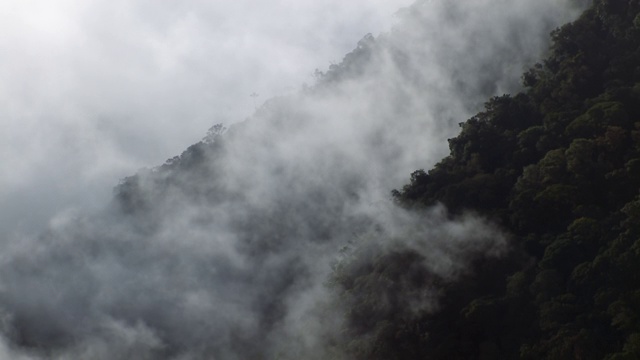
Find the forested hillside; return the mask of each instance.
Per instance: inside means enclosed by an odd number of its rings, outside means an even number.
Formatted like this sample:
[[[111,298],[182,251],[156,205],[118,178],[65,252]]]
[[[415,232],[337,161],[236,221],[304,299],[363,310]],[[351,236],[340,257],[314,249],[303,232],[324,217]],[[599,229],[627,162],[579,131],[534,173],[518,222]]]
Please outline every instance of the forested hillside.
[[[554,31],[550,56],[522,75],[526,90],[518,94],[493,97],[485,104],[485,110],[461,124],[461,134],[449,140],[450,154],[429,171],[414,171],[409,184],[393,194],[397,202],[406,208],[418,208],[443,203],[452,215],[472,211],[490,218],[510,234],[510,252],[502,261],[479,261],[476,270],[460,281],[444,285],[439,312],[394,323],[393,328],[378,335],[374,343],[383,351],[392,346],[394,356],[374,351],[357,357],[364,359],[413,359],[422,357],[432,359],[637,359],[640,354],[640,117],[640,1],[599,0],[577,20]],[[393,259],[385,259],[385,267],[393,267]],[[357,294],[362,298],[372,297],[375,293]],[[363,278],[376,275],[367,272]]]
[[[4,252],[0,266],[0,353],[18,359],[378,359],[635,359],[640,352],[640,80],[640,0],[597,0],[576,20],[576,1],[474,0],[451,2],[422,0],[402,10],[395,30],[378,37],[366,35],[342,61],[316,73],[317,82],[296,94],[270,99],[250,118],[233,126],[215,125],[203,139],[166,163],[123,179],[115,188],[113,202],[103,211],[60,221],[38,239],[27,239]],[[534,65],[550,43],[545,59]]]

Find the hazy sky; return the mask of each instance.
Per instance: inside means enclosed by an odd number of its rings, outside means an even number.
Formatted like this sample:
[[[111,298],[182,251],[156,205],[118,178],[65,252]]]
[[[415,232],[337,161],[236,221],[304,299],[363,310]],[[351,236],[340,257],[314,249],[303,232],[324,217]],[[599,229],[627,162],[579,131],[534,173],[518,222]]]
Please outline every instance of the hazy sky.
[[[305,82],[312,83],[314,69],[325,70],[332,63],[338,63],[366,33],[378,34],[392,27],[395,12],[412,1],[406,0],[307,1],[303,0],[187,0],[183,1],[119,0],[0,1],[0,205],[0,235],[19,230],[36,231],[34,224],[42,224],[55,213],[70,208],[104,204],[118,180],[142,167],[156,166],[201,139],[212,124],[239,122],[253,113],[255,101],[248,95],[258,92],[257,105],[271,96],[294,92]]]

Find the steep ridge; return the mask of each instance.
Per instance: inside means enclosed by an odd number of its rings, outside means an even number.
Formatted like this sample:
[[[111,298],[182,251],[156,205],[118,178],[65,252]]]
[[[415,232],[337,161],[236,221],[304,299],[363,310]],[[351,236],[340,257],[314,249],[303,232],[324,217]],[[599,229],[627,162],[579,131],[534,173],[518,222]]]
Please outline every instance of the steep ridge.
[[[447,288],[441,301],[443,308],[434,316],[414,317],[403,327],[418,328],[422,338],[411,343],[433,358],[614,359],[635,359],[640,353],[638,250],[640,236],[638,224],[640,161],[640,91],[638,66],[640,62],[640,2],[599,0],[577,20],[554,31],[550,57],[524,74],[525,91],[514,96],[493,97],[485,106],[485,110],[462,124],[461,134],[449,140],[451,154],[429,171],[415,171],[408,186],[394,193],[398,202],[409,208],[428,206],[437,203],[445,204],[452,214],[472,210],[489,217],[511,234],[511,264],[496,262],[479,265],[489,276],[472,276]],[[394,341],[387,337],[376,340],[389,345]]]
[[[545,49],[547,32],[576,14],[570,5],[559,7],[556,1],[466,1],[453,3],[421,1],[404,10],[399,27],[379,37],[366,36],[344,60],[319,76],[317,84],[292,96],[270,99],[251,118],[227,130],[217,126],[201,141],[163,165],[125,179],[116,187],[114,202],[103,212],[72,219],[57,225],[38,239],[27,239],[6,251],[0,265],[0,308],[6,316],[0,350],[14,358],[248,359],[409,358],[432,353],[430,320],[452,314],[442,303],[454,290],[463,294],[452,306],[501,286],[466,287],[477,267],[486,267],[485,277],[514,267],[513,260],[501,261],[497,270],[493,260],[509,251],[506,234],[483,216],[464,213],[462,209],[482,209],[416,190],[426,173],[415,172],[411,183],[395,196],[404,208],[390,200],[389,189],[400,186],[411,170],[432,164],[445,153],[442,139],[455,135],[457,121],[469,117],[486,98],[516,89],[519,72]],[[541,68],[529,81],[552,81]],[[534,114],[520,126],[524,129],[539,120]],[[438,200],[446,205],[419,209],[419,203],[434,205]],[[491,220],[502,220],[498,211],[489,211]],[[471,199],[456,190],[451,196]],[[440,337],[456,336],[449,328]]]

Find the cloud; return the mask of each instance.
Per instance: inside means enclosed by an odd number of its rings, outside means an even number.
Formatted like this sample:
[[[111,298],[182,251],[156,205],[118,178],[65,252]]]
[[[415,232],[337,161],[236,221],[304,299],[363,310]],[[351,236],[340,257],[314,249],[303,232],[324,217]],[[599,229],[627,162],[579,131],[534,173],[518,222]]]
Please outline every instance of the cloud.
[[[5,170],[0,176],[0,203],[13,205],[0,209],[4,235],[16,231],[38,231],[54,213],[69,207],[92,207],[109,199],[114,182],[140,168],[161,163],[198,140],[211,125],[222,122],[227,124],[243,120],[255,110],[250,93],[259,92],[258,104],[274,95],[290,93],[300,88],[302,82],[309,81],[315,68],[326,68],[331,61],[337,61],[367,32],[379,32],[389,28],[395,10],[409,1],[352,1],[347,4],[334,1],[188,1],[159,3],[150,1],[91,1],[66,0],[54,2],[33,0],[0,4],[4,35],[0,39],[0,127],[0,162]]]
[[[516,90],[521,71],[544,52],[550,28],[576,15],[575,9],[551,1],[466,0],[453,4],[442,1],[421,1],[400,13],[401,23],[390,33],[363,39],[352,53],[326,71],[317,86],[271,98],[245,121],[232,126],[224,137],[189,147],[179,160],[138,174],[119,185],[117,198],[104,209],[59,212],[41,236],[18,233],[5,240],[0,262],[0,310],[7,314],[4,348],[19,354],[63,359],[94,358],[244,359],[338,357],[341,351],[330,346],[331,334],[342,326],[341,309],[326,309],[333,296],[326,283],[344,245],[352,244],[354,257],[405,250],[420,254],[424,268],[445,278],[454,278],[466,270],[470,258],[478,253],[498,256],[506,248],[505,236],[485,221],[471,215],[449,220],[441,208],[415,214],[397,208],[389,201],[389,190],[402,185],[411,171],[431,165],[447,152],[445,139],[490,96]],[[208,126],[240,112],[224,108],[242,94],[245,108],[254,108],[248,93],[277,94],[271,84],[289,85],[316,60],[306,49],[332,48],[333,34],[343,37],[347,21],[362,22],[388,12],[358,4],[330,7],[325,4],[275,2],[271,4],[237,2],[225,4],[224,15],[214,3],[193,1],[165,4],[118,1],[91,5],[67,0],[58,8],[26,12],[18,6],[16,21],[38,25],[11,46],[19,50],[51,53],[50,61],[14,61],[24,79],[19,92],[2,91],[12,121],[23,121],[27,129],[12,132],[30,145],[23,147],[18,139],[3,154],[16,170],[1,179],[10,189],[33,193],[30,197],[0,193],[24,208],[23,214],[44,202],[54,210],[73,195],[83,199],[122,170],[153,158],[156,153],[184,145],[189,127],[200,127],[184,119],[202,119]],[[415,310],[436,309],[438,291],[427,290],[409,301]],[[312,23],[309,31],[292,32],[290,25]],[[309,10],[315,17],[288,17]],[[43,29],[59,29],[44,39]],[[5,70],[0,75],[10,80],[16,77]]]

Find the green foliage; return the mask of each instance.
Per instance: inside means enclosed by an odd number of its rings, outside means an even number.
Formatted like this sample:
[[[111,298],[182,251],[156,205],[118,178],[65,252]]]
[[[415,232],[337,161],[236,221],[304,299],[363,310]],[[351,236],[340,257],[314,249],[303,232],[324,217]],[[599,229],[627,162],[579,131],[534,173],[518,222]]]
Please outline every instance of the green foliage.
[[[451,154],[432,169],[413,173],[410,183],[393,194],[399,204],[410,207],[428,206],[438,202],[444,203],[452,214],[472,210],[496,220],[514,235],[512,245],[520,255],[517,266],[498,268],[502,270],[483,290],[471,286],[466,290],[451,283],[442,301],[450,305],[422,319],[425,331],[431,335],[420,344],[431,358],[612,359],[640,359],[640,199],[638,192],[640,181],[640,7],[640,1],[597,0],[578,20],[553,31],[550,56],[522,75],[526,93],[496,97],[485,104],[485,110],[462,124],[460,134],[449,141]]]
[[[412,250],[401,250],[382,254],[372,249],[368,249],[362,253],[354,254],[349,261],[342,261],[335,266],[330,286],[338,293],[338,303],[348,309],[346,316],[346,325],[344,337],[350,340],[342,347],[353,359],[396,359],[415,358],[421,355],[420,343],[430,336],[422,328],[420,316],[430,309],[423,304],[436,284],[442,281],[441,277],[434,274],[424,265],[424,258]],[[356,262],[355,255],[359,257]]]
[[[600,102],[593,106],[583,114],[578,117],[569,124],[566,129],[566,135],[571,138],[592,138],[602,134],[609,126],[627,126],[629,117],[627,113],[624,109],[624,105],[619,102]]]

